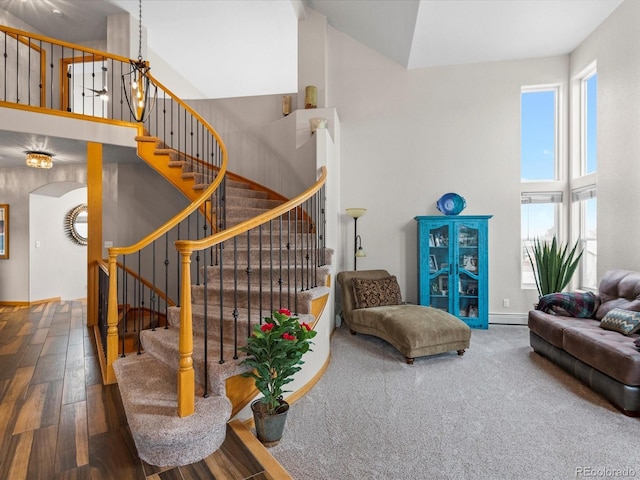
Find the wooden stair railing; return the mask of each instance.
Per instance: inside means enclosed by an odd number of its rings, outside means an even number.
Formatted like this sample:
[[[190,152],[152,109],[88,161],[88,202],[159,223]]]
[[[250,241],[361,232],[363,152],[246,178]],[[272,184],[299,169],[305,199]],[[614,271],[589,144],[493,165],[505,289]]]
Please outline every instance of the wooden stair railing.
[[[243,222],[199,240],[179,240],[174,243],[180,255],[182,269],[181,282],[179,348],[179,368],[177,376],[178,404],[178,415],[182,417],[194,414],[195,396],[195,378],[192,355],[194,346],[193,342],[191,284],[191,256],[193,252],[202,251],[219,245],[226,241],[237,237],[252,230],[284,216],[290,212],[294,212],[294,218],[299,218],[301,214],[301,206],[308,200],[319,193],[325,184],[327,176],[326,167],[322,167],[320,176],[314,185],[293,199],[261,215]]]

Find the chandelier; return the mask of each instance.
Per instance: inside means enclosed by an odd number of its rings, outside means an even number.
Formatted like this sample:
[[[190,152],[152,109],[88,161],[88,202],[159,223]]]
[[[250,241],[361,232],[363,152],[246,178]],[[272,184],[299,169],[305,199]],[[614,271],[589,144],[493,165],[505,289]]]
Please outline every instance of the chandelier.
[[[35,151],[26,151],[26,162],[27,166],[35,168],[51,169],[53,165],[52,158],[53,155],[45,152]]]
[[[142,59],[142,0],[139,0],[139,50],[137,60],[131,60],[131,71],[122,75],[124,93],[130,112],[137,122],[145,122],[154,107],[157,96],[157,85],[150,79],[149,74],[150,68],[147,62]]]

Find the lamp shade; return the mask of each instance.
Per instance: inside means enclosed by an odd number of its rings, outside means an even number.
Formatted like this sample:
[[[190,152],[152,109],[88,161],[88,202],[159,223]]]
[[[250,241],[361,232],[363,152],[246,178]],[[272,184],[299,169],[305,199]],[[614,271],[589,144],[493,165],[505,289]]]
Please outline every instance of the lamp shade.
[[[366,208],[347,208],[346,211],[348,215],[355,219],[361,217],[366,212]]]

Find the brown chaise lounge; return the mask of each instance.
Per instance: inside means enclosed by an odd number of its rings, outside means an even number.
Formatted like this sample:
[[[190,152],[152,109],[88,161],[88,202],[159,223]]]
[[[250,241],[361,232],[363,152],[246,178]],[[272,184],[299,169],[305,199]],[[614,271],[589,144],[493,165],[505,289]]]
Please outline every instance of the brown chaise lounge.
[[[373,335],[388,342],[404,355],[407,364],[413,364],[415,357],[432,355],[455,350],[461,356],[469,346],[471,331],[467,325],[456,317],[446,312],[430,307],[402,303],[396,277],[391,275],[385,270],[370,270],[366,271],[350,271],[340,272],[336,278],[341,288],[342,300],[342,318],[352,334],[360,333]]]

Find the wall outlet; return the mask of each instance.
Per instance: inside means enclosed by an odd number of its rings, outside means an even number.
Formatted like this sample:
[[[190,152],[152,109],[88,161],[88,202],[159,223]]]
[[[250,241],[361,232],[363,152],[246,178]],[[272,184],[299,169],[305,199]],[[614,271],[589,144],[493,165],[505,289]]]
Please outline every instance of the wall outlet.
[[[104,244],[104,248],[108,248],[113,247],[113,242],[111,241],[105,241]]]
[[[510,306],[510,300],[508,299],[503,299],[503,307],[505,307],[505,308]]]

